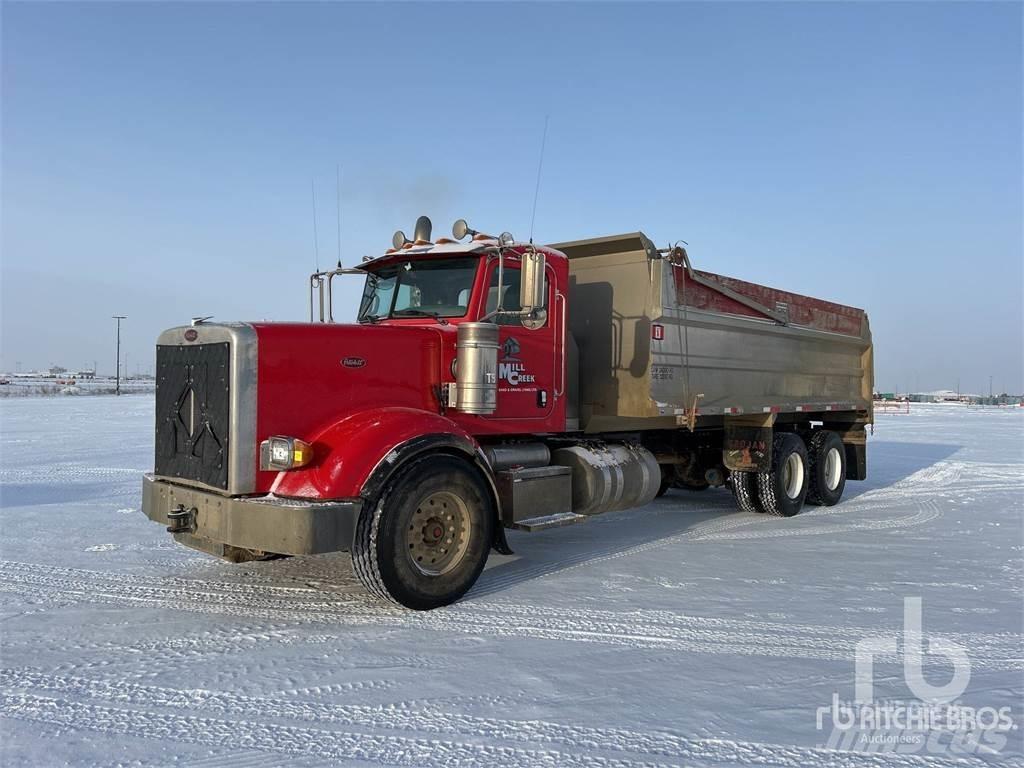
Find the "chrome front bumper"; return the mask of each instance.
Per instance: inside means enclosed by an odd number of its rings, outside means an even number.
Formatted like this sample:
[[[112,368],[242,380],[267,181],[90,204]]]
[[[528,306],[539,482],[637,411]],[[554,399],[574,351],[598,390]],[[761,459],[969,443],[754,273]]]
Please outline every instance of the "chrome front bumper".
[[[229,559],[241,559],[237,550],[266,554],[298,555],[350,550],[362,503],[361,499],[318,502],[266,497],[229,497],[169,482],[147,474],[143,480],[143,513],[152,520],[166,526],[181,543]]]

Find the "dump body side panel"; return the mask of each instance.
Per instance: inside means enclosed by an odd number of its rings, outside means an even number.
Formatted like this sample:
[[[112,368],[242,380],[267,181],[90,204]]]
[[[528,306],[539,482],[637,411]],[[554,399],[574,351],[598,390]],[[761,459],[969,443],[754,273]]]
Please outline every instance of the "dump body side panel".
[[[774,309],[803,319],[807,324],[791,321],[785,326],[755,313],[723,296],[712,301],[712,290],[690,279],[684,266],[663,259],[656,264],[661,273],[662,311],[655,324],[661,325],[660,340],[652,340],[651,395],[660,409],[682,409],[693,406],[695,397],[700,415],[764,412],[765,408],[786,412],[864,411],[870,408],[870,394],[865,398],[861,383],[865,376],[863,357],[870,344],[865,313],[860,310],[750,284],[741,284]],[[823,330],[829,326],[843,331]]]
[[[555,245],[570,259],[570,328],[579,347],[579,406],[582,428],[589,432],[671,428],[703,417],[770,412],[847,413],[863,422],[870,420],[873,376],[870,331],[866,313],[855,308],[708,273],[689,271],[687,263],[664,257],[642,233]]]

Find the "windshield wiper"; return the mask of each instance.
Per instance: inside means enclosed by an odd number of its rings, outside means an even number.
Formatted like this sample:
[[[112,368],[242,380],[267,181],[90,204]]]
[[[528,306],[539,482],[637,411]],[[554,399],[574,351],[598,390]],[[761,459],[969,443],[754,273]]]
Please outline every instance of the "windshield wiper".
[[[448,324],[448,321],[439,314],[439,313],[412,307],[392,311],[392,316],[408,315],[432,317],[441,324]]]
[[[369,314],[370,315],[365,315],[359,318],[358,321],[361,324],[369,323],[370,324],[374,324],[378,323],[382,320],[381,316]]]

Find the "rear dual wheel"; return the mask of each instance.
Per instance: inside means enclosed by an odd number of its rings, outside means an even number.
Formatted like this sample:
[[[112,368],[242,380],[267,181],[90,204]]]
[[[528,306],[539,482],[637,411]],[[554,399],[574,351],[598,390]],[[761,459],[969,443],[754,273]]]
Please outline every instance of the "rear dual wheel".
[[[792,433],[777,433],[774,438],[772,448],[772,468],[770,472],[757,474],[758,497],[763,511],[768,514],[786,517],[794,516],[801,510],[807,494],[809,477],[807,448],[799,435]]]
[[[830,506],[839,502],[845,486],[846,468],[845,449],[837,433],[825,430],[817,430],[806,444],[796,433],[777,433],[773,439],[771,471],[764,473],[734,472],[731,476],[731,485],[740,511],[765,513],[777,516],[790,517],[799,513],[805,503]]]
[[[760,513],[764,512],[758,497],[757,479],[759,473],[734,471],[730,476],[730,485],[738,507],[741,511],[751,513]]]
[[[454,456],[436,455],[416,460],[389,481],[377,501],[363,510],[358,523],[351,553],[355,572],[366,589],[377,596],[416,610],[427,610],[455,602],[470,589],[483,569],[493,538],[495,513],[490,493],[478,471],[467,462]]]
[[[808,503],[825,506],[835,505],[840,499],[845,488],[846,472],[846,459],[845,448],[839,435],[827,430],[819,430],[813,433],[808,443],[808,451],[810,483],[806,499]]]

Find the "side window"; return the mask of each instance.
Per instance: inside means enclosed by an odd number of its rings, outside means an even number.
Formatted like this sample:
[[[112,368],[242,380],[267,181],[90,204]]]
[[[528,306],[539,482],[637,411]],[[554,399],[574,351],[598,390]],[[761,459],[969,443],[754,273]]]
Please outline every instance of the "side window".
[[[520,299],[520,274],[519,269],[505,268],[502,277],[502,296],[501,309],[515,311],[521,310]],[[488,290],[486,312],[490,313],[499,307],[498,283],[499,279],[499,270],[495,267],[492,272]],[[496,323],[500,325],[521,325],[519,317],[508,315],[503,315],[496,318]]]
[[[520,311],[522,307],[520,301],[520,280],[521,274],[519,269],[506,267],[502,277],[502,289],[503,301],[501,305],[502,309],[512,311]],[[494,311],[498,306],[498,271],[496,265],[492,271],[489,284],[486,308],[486,313]],[[510,326],[518,326],[522,325],[520,317],[512,315],[503,315],[496,318],[496,324]],[[548,289],[546,278],[545,280],[545,294]]]

